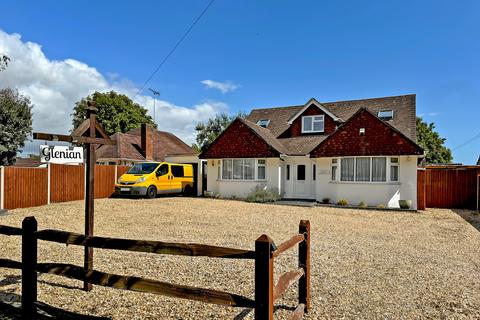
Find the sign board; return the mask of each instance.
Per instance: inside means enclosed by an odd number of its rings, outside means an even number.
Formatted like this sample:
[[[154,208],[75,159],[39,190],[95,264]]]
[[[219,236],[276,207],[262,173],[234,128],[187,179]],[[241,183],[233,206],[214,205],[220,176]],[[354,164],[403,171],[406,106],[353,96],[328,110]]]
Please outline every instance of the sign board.
[[[54,146],[40,145],[40,159],[42,163],[55,163],[59,164],[76,163],[83,163],[83,147],[58,146]]]

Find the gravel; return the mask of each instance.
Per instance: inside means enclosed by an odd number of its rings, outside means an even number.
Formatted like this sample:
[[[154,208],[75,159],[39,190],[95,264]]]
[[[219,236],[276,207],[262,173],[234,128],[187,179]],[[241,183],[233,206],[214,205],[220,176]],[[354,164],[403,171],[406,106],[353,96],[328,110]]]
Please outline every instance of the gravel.
[[[124,238],[202,243],[254,250],[254,240],[265,232],[279,244],[296,232],[300,219],[310,219],[312,228],[312,308],[306,319],[358,318],[371,319],[441,318],[480,319],[480,233],[453,211],[433,209],[417,213],[341,209],[324,207],[306,208],[198,198],[171,197],[152,200],[114,199],[96,199],[95,234]],[[86,315],[110,317],[114,319],[253,319],[253,311],[155,295],[94,286],[93,291],[86,293],[81,290],[82,282],[57,276],[44,274],[39,277],[39,300],[55,307]],[[101,271],[228,291],[253,298],[254,261],[159,255],[95,249],[94,268]],[[39,229],[52,228],[83,233],[83,200],[33,208],[13,210],[0,218],[0,224],[20,227],[23,217],[33,215],[38,219]],[[44,242],[39,242],[39,262],[59,262],[83,265],[83,248]],[[2,281],[16,278],[20,273],[16,270],[0,268],[0,292],[20,294],[20,281]],[[1,236],[0,257],[20,260],[20,238]],[[286,319],[296,305],[296,287],[291,289],[276,303],[280,307],[275,314],[276,319]],[[296,268],[296,250],[291,250],[275,262],[276,275]]]

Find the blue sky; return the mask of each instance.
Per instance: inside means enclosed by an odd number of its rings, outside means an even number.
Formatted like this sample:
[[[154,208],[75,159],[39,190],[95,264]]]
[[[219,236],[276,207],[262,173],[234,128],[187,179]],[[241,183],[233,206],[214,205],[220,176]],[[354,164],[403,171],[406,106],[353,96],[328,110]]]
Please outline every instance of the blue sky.
[[[417,93],[417,113],[429,121],[433,121],[450,148],[454,148],[480,133],[480,61],[480,1],[225,1],[217,0],[173,55],[146,87],[159,89],[163,103],[181,107],[180,111],[192,116],[187,109],[211,112],[249,110],[253,107],[261,107],[302,104],[312,97],[324,102]],[[73,59],[95,69],[107,83],[127,87],[132,92],[144,82],[186,29],[204,8],[209,1],[100,1],[96,2],[78,1],[16,1],[3,1],[0,23],[0,30],[9,35],[20,34],[22,43],[30,42],[38,44],[49,62]],[[454,151],[454,161],[472,164],[480,155],[480,137]],[[238,88],[226,93],[204,86],[203,80],[228,81]],[[157,118],[162,118],[162,111],[157,111]]]

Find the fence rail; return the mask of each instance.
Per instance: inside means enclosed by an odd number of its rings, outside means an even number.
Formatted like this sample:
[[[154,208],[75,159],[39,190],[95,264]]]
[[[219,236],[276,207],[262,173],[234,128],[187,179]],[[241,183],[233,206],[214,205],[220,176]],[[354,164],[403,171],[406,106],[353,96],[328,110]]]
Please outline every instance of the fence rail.
[[[299,226],[299,233],[277,247],[267,235],[263,235],[255,241],[255,251],[188,243],[175,243],[89,236],[57,230],[37,230],[37,222],[34,217],[28,217],[23,220],[21,228],[0,225],[0,234],[12,236],[22,235],[22,262],[6,259],[0,259],[0,268],[22,269],[22,316],[26,319],[35,319],[37,300],[37,272],[52,274],[82,281],[97,285],[120,289],[156,294],[234,307],[255,308],[255,319],[273,319],[274,302],[286,292],[294,283],[299,282],[298,304],[290,319],[301,319],[308,310],[310,301],[310,221],[302,220]],[[217,290],[175,284],[131,276],[126,276],[86,269],[72,264],[56,263],[37,263],[38,240],[108,249],[145,252],[152,253],[239,259],[255,259],[255,299]],[[280,275],[277,285],[273,285],[273,261],[282,253],[294,247],[298,243],[298,269]]]

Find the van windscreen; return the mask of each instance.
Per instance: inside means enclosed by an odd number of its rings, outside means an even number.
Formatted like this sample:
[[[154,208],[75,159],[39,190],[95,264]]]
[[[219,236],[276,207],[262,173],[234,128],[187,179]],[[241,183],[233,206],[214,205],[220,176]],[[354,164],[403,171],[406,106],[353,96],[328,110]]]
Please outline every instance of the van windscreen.
[[[153,172],[158,165],[158,163],[137,163],[139,164],[134,164],[127,172],[127,174],[148,174]]]

